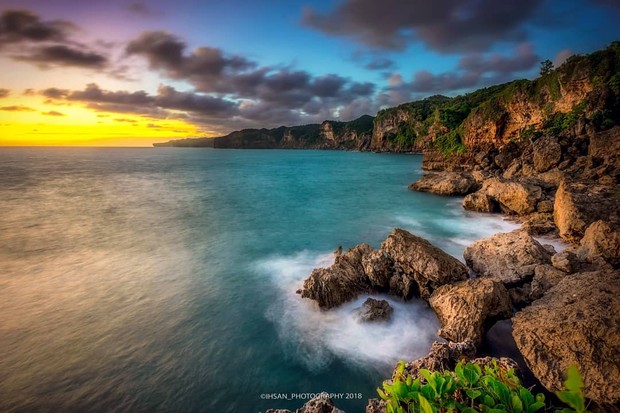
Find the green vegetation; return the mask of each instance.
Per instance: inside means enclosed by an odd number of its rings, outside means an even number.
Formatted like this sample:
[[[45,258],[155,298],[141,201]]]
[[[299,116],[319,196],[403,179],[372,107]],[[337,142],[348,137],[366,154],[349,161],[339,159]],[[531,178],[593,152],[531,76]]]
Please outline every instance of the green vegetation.
[[[331,121],[333,130],[335,134],[340,134],[340,133],[348,131],[356,133],[359,135],[366,134],[372,134],[374,117],[368,115],[364,115],[350,122]]]
[[[547,60],[542,61],[540,65],[540,76],[544,76],[552,72],[554,68],[553,62],[552,64],[551,60],[547,59]]]
[[[404,362],[398,366],[395,379],[391,383],[387,381],[383,383],[383,389],[377,389],[378,394],[386,403],[387,413],[447,413],[452,412],[475,413],[479,412],[490,413],[533,413],[545,408],[545,398],[543,394],[534,395],[527,389],[523,387],[512,369],[506,370],[494,361],[491,367],[487,366],[483,369],[477,364],[459,362],[453,371],[433,372],[423,369],[419,371],[423,379],[418,378],[414,380],[411,376],[404,376]],[[565,383],[566,390],[556,393],[559,399],[570,406],[556,412],[565,413],[587,413],[583,391],[583,383],[578,371],[574,366],[568,369],[568,378]]]

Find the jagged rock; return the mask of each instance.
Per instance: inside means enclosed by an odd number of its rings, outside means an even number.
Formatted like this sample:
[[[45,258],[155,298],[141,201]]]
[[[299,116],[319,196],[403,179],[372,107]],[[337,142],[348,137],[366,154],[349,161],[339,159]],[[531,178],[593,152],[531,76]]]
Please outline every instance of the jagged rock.
[[[539,139],[533,143],[533,159],[534,169],[538,172],[546,172],[558,164],[562,157],[562,149],[556,137],[546,136]]]
[[[592,185],[577,183],[569,183],[564,180],[560,185],[555,195],[554,212],[554,220],[561,237],[570,242],[576,244],[580,241],[589,225],[598,220],[604,220],[616,225],[620,220],[620,192],[613,186]]]
[[[463,207],[467,209],[471,205],[475,210],[480,211],[485,208],[489,202],[484,200],[484,196],[496,202],[504,212],[520,215],[529,214],[535,212],[539,201],[543,200],[543,194],[542,190],[539,186],[528,183],[524,183],[512,181],[504,181],[497,178],[490,178],[484,182],[481,189],[470,196],[466,203],[464,200]]]
[[[402,375],[406,377],[410,376],[415,379],[420,377],[419,370],[424,369],[432,371],[439,371],[452,370],[461,358],[472,359],[476,353],[476,347],[473,341],[467,340],[468,341],[458,343],[450,342],[434,342],[429,353],[425,356],[417,360],[405,363],[405,367]],[[398,377],[398,364],[392,374],[392,380]]]
[[[367,400],[369,401],[365,409],[365,413],[387,413],[385,401],[375,398]]]
[[[614,266],[620,265],[620,229],[611,225],[604,221],[600,220],[591,224],[586,230],[584,236],[581,240],[578,252],[581,256],[592,257],[599,256]]]
[[[508,287],[519,285],[533,277],[535,265],[544,264],[550,262],[550,254],[540,243],[523,231],[514,231],[509,233],[499,233],[492,236],[475,242],[465,249],[464,257],[469,267],[477,274],[482,277],[489,277],[502,282]]]
[[[317,301],[320,307],[325,308],[331,308],[339,305],[355,297],[362,292],[369,292],[371,288],[370,282],[364,270],[362,263],[362,257],[372,251],[372,247],[367,244],[361,244],[352,248],[343,254],[336,257],[334,264],[328,268],[321,268],[313,270],[309,278],[305,280],[301,292],[301,296],[305,298],[309,298]]]
[[[429,192],[441,195],[465,195],[478,189],[478,184],[471,175],[465,173],[449,172],[438,173],[426,174],[416,182],[409,185],[409,189],[412,190],[424,192]]]
[[[517,308],[521,308],[529,304],[533,299],[531,296],[531,292],[532,288],[531,283],[525,283],[523,285],[509,289],[508,291],[511,303]]]
[[[467,269],[460,261],[434,246],[429,241],[398,228],[393,231],[381,245],[381,249],[390,255],[394,261],[396,270],[406,279],[414,280],[420,295],[423,299],[428,299],[434,290],[443,285],[466,279],[468,273]]]
[[[567,274],[564,272],[549,265],[544,264],[535,266],[535,274],[531,283],[530,294],[530,300],[535,300],[540,298],[550,289],[561,281]]]
[[[511,141],[504,145],[499,148],[499,153],[495,156],[494,161],[497,166],[503,170],[507,168],[514,159],[520,155],[520,148],[515,142]]]
[[[551,258],[551,262],[554,267],[566,273],[572,273],[577,271],[579,267],[579,260],[575,253],[569,250],[565,250],[552,256]]]
[[[510,370],[514,370],[518,375],[520,371],[517,362],[510,358],[506,357],[495,358],[495,357],[486,356],[473,359],[471,362],[477,364],[482,368],[487,367],[493,368],[497,363],[497,366],[507,371]]]
[[[380,291],[387,291],[390,286],[390,280],[394,272],[394,261],[388,254],[381,250],[375,250],[362,256],[362,266],[372,286]]]
[[[521,227],[521,229],[532,235],[539,235],[548,234],[552,232],[556,231],[556,227],[553,221],[553,215],[549,213],[542,213],[538,212],[527,216]]]
[[[536,210],[541,213],[552,213],[553,211],[553,201],[549,200],[541,200],[543,201],[539,201],[536,207]]]
[[[485,194],[479,191],[468,195],[464,198],[462,205],[464,209],[469,210],[480,212],[490,213],[495,212],[499,212],[499,204],[495,201]]]
[[[620,403],[620,359],[618,355],[620,343],[620,271],[611,270],[576,274],[565,277],[541,298],[513,317],[513,335],[517,345],[532,372],[550,392],[560,389],[565,378],[564,374],[570,365],[576,365],[583,376],[585,396],[601,406]]]
[[[438,333],[441,337],[454,342],[460,342],[471,339],[477,345],[481,343],[485,328],[498,319],[503,318],[509,318],[512,314],[512,308],[508,292],[502,283],[488,278],[471,279],[440,287],[430,297],[429,304],[437,315],[442,325]]]
[[[333,402],[328,393],[324,392],[317,397],[307,402],[301,409],[297,409],[296,413],[343,413],[345,412],[335,407]]]
[[[358,310],[357,315],[357,319],[362,322],[387,321],[392,317],[393,310],[388,301],[384,300],[377,300],[372,298],[368,298]]]

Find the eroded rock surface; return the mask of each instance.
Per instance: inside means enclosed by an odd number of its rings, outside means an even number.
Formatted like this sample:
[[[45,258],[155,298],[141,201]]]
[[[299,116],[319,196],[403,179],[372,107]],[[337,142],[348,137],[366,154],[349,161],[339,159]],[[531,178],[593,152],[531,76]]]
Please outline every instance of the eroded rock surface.
[[[357,319],[362,322],[369,322],[386,321],[390,320],[393,312],[393,308],[390,305],[388,301],[384,300],[377,300],[372,298],[368,298],[358,310],[357,315]]]
[[[454,172],[443,172],[441,173],[432,173],[426,174],[416,182],[409,185],[409,189],[422,192],[429,192],[441,195],[464,195],[475,191],[479,186],[475,179],[470,174]]]

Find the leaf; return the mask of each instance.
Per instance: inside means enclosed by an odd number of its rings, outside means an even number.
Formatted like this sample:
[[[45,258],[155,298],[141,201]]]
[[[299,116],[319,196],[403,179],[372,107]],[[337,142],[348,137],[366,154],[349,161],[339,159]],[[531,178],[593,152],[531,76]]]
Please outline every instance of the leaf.
[[[491,408],[495,406],[495,400],[490,395],[486,394],[485,394],[483,399],[484,405],[485,405]]]
[[[423,396],[428,399],[431,400],[436,399],[434,398],[438,395],[437,394],[433,388],[428,384],[422,386],[420,391]]]
[[[534,397],[530,391],[525,388],[521,388],[519,391],[519,396],[520,398],[523,402],[524,406],[526,409],[535,402]]]
[[[512,408],[514,413],[522,413],[523,411],[523,405],[521,400],[517,395],[513,395],[512,398]]]
[[[434,413],[434,411],[431,405],[427,399],[423,396],[420,393],[419,398],[420,404],[420,408],[422,413]]]
[[[465,378],[463,370],[463,366],[462,362],[458,362],[456,366],[454,371],[455,371],[456,376],[460,381],[465,382],[466,379]]]
[[[481,374],[481,371],[479,366],[475,364],[471,363],[469,363],[463,368],[463,373],[465,377],[467,382],[472,385],[475,385],[478,381]]]
[[[467,389],[466,392],[467,396],[471,399],[473,400],[480,396],[482,394],[479,390],[471,389]]]
[[[381,399],[386,400],[387,400],[388,396],[379,388],[377,388],[377,392],[379,395]]]
[[[584,385],[580,373],[578,369],[575,365],[571,365],[567,371],[567,379],[564,383],[565,388],[570,391],[575,392],[580,392]]]
[[[545,406],[544,402],[536,402],[528,406],[527,411],[527,413],[533,413],[537,411]]]

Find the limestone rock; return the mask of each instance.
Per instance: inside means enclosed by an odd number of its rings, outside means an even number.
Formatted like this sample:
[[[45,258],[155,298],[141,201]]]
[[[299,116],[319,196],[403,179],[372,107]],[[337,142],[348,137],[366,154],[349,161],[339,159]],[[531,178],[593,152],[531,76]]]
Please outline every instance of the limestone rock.
[[[392,317],[393,310],[388,301],[384,300],[377,300],[372,298],[368,298],[358,310],[357,315],[357,319],[362,322],[387,321]]]
[[[375,398],[367,400],[369,401],[365,409],[365,413],[387,413],[385,401]]]
[[[439,371],[452,370],[461,358],[472,359],[476,353],[476,347],[472,340],[458,343],[450,342],[434,342],[429,353],[425,356],[417,360],[405,363],[405,368],[402,375],[406,377],[410,376],[415,379],[420,377],[419,370],[424,369],[432,371]],[[392,377],[393,381],[397,376],[397,368],[395,368]]]
[[[465,249],[464,256],[469,267],[477,274],[482,277],[489,277],[502,282],[508,287],[521,284],[525,281],[533,277],[535,265],[550,263],[550,254],[540,243],[523,231],[514,231],[509,233],[499,233],[492,236],[475,242]]]
[[[565,250],[552,256],[551,258],[551,262],[554,267],[566,273],[572,273],[577,271],[579,267],[579,260],[575,253],[569,250]]]
[[[533,143],[533,157],[534,169],[538,172],[546,172],[558,164],[562,157],[562,149],[556,137],[548,136],[544,136]]]
[[[541,298],[547,291],[560,282],[567,274],[564,272],[552,266],[543,264],[535,267],[535,274],[531,284],[530,299],[535,300]]]
[[[394,263],[392,258],[388,254],[381,250],[374,250],[369,253],[362,256],[362,264],[364,271],[370,282],[371,286],[381,291],[387,291],[390,286],[390,280],[394,272]]]
[[[371,290],[370,282],[364,271],[362,263],[362,257],[373,250],[368,244],[361,244],[352,248],[348,251],[337,257],[332,267],[315,269],[311,274],[309,278],[305,280],[301,292],[301,296],[305,298],[309,298],[317,301],[320,307],[325,308],[331,308],[339,305],[355,297],[362,292],[367,292]]]
[[[396,228],[381,245],[381,249],[390,255],[394,261],[396,270],[404,276],[414,280],[417,285],[420,296],[424,299],[428,299],[434,290],[443,285],[466,279],[468,273],[467,269],[460,261],[434,246],[426,240],[401,229]]]
[[[594,222],[601,219],[616,225],[620,220],[620,192],[613,186],[592,185],[577,183],[571,183],[564,181],[560,185],[555,195],[554,212],[554,220],[561,237],[570,242],[577,244],[584,235],[588,226]]]
[[[600,220],[591,224],[586,230],[584,236],[581,240],[580,244],[581,246],[578,251],[580,255],[590,257],[599,256],[614,266],[620,265],[620,229],[611,225],[604,221]]]
[[[297,409],[296,413],[343,413],[345,412],[335,407],[333,402],[329,396],[329,394],[324,392],[317,397],[307,402],[301,409]]]
[[[549,213],[542,213],[538,212],[529,215],[525,217],[525,220],[522,225],[521,229],[532,235],[539,235],[548,234],[552,232],[556,231],[556,227],[553,221],[553,215]]]
[[[620,403],[620,358],[618,357],[620,344],[620,272],[612,270],[576,274],[565,277],[542,297],[520,312],[513,319],[513,335],[517,345],[532,372],[550,392],[561,388],[565,372],[572,363],[580,369],[585,385],[585,396],[601,406]]]
[[[428,302],[437,315],[442,325],[438,333],[441,337],[454,342],[460,342],[471,339],[477,345],[481,343],[485,328],[498,319],[512,317],[512,307],[508,292],[502,283],[488,278],[471,279],[440,287],[432,295]]]
[[[490,213],[495,212],[499,212],[499,204],[484,193],[479,191],[468,195],[464,198],[462,205],[464,209],[479,212]]]
[[[410,190],[425,192],[429,192],[441,195],[464,195],[474,191],[478,188],[478,184],[471,175],[465,173],[451,172],[444,172],[440,173],[436,173],[426,174],[420,179],[409,186]]]

